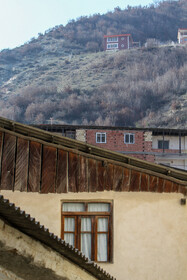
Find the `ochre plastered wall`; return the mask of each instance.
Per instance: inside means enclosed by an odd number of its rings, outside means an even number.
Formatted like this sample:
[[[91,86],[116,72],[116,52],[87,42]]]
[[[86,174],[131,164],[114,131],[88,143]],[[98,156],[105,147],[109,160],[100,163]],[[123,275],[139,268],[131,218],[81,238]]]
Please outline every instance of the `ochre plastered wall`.
[[[96,280],[96,278],[92,276],[76,265],[72,263],[66,259],[56,252],[39,242],[22,233],[14,228],[6,224],[0,219],[0,242],[11,250],[15,250],[18,254],[28,258],[32,259],[33,267],[33,271],[35,265],[41,267],[41,269],[46,268],[50,269],[57,275],[63,277],[59,279],[76,280]],[[27,269],[25,266],[19,269]],[[22,280],[19,278],[15,278],[15,280]],[[11,263],[10,265],[10,272],[11,270]],[[39,277],[39,279],[45,279],[40,277]],[[3,274],[5,275],[5,271]],[[17,265],[20,266],[20,264]]]
[[[91,193],[46,194],[18,192],[2,191],[0,193],[32,216],[42,224],[49,228],[50,231],[60,236],[61,222],[61,201],[66,199],[81,200],[86,200],[90,199],[97,200],[113,200],[113,230],[114,234],[113,251],[113,263],[105,264],[101,263],[100,266],[119,280],[169,280],[187,280],[187,268],[186,264],[187,256],[187,206],[180,205],[180,199],[184,195],[177,193],[157,193],[135,192],[116,192],[110,191]]]

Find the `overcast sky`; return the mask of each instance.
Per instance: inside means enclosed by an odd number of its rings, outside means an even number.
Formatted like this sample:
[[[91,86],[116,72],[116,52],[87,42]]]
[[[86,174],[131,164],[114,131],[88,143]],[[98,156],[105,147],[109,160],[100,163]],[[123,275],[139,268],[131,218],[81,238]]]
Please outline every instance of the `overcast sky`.
[[[33,37],[37,37],[38,33],[43,33],[50,28],[61,24],[66,25],[70,19],[76,19],[81,16],[90,15],[97,13],[103,14],[114,9],[114,8],[118,6],[122,9],[126,8],[128,5],[133,6],[145,6],[153,3],[153,0],[83,0],[0,0],[0,50],[7,48],[13,48],[23,44],[28,41]]]

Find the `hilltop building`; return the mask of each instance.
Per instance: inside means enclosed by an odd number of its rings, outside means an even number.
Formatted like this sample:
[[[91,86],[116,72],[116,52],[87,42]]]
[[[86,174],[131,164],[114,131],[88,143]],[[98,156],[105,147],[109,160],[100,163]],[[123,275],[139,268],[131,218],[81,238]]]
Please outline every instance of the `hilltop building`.
[[[131,34],[122,34],[118,35],[105,35],[104,38],[104,49],[105,51],[120,50],[129,49],[133,47],[133,42]]]
[[[178,29],[178,43],[181,44],[187,44],[187,28],[182,28]]]

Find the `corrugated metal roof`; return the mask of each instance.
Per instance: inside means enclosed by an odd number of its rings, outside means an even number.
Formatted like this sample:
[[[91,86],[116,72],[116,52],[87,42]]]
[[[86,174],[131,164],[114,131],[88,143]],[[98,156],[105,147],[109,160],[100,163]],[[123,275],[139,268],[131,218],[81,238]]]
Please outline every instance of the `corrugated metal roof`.
[[[88,272],[95,277],[100,280],[109,280],[107,279],[115,280],[115,278],[110,275],[95,263],[89,261],[87,257],[86,257],[79,251],[54,234],[49,232],[49,230],[42,225],[28,214],[27,214],[18,207],[15,206],[15,204],[11,203],[0,194],[0,216],[4,221],[9,223],[9,224],[25,234],[37,240],[46,245],[80,267]]]

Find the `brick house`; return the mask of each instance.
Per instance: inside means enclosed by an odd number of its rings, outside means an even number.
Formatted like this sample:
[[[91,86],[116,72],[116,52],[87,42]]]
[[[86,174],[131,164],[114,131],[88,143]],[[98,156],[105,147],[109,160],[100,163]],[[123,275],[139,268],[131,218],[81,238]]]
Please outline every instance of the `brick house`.
[[[52,132],[57,133],[70,138],[82,141],[86,143],[90,144],[113,151],[132,156],[141,159],[173,167],[187,170],[187,130],[181,129],[153,128],[137,128],[123,127],[81,126],[61,125],[57,125],[36,125],[36,127]]]
[[[71,259],[93,272],[97,270],[95,278],[104,279],[108,277],[104,270],[120,280],[128,279],[135,280],[155,279],[186,280],[187,276],[186,262],[187,254],[187,214],[186,210],[187,172],[159,165],[85,143],[15,122],[0,118],[0,193],[6,199],[2,203],[5,207],[4,213],[9,210],[15,222],[30,234],[34,232],[40,239],[40,233],[44,236],[45,245],[49,240],[58,251],[61,239],[70,245],[63,243],[66,248],[61,248],[63,253],[67,252],[71,253]],[[104,132],[95,132],[95,139],[99,145],[107,143]],[[42,229],[42,234],[40,225],[18,208],[14,208],[13,202],[50,230]],[[126,142],[133,144],[134,140],[133,133],[124,135]],[[85,132],[82,128],[75,131],[77,137],[81,138],[85,137]],[[83,259],[75,258],[80,251],[84,254]],[[35,225],[30,229],[30,222]],[[62,127],[65,134],[67,128]],[[81,279],[78,273],[76,279]],[[7,199],[11,201],[10,206]],[[97,269],[99,264],[101,270]]]
[[[181,44],[187,44],[187,28],[181,28],[179,29],[178,30],[178,38],[177,36],[178,40],[178,43]]]
[[[131,34],[121,34],[119,35],[105,35],[104,38],[104,50],[107,51],[118,50],[131,49],[129,48],[133,47],[133,42]]]

